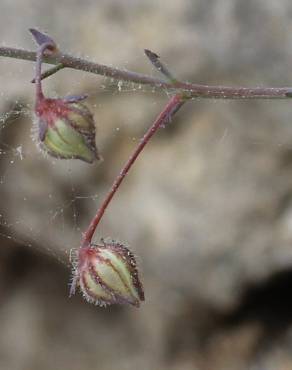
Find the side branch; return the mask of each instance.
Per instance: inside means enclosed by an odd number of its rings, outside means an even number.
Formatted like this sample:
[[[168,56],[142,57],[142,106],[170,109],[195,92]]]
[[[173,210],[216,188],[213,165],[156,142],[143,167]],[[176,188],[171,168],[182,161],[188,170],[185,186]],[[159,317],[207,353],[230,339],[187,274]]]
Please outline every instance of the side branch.
[[[189,98],[229,99],[284,99],[291,98],[292,91],[292,87],[256,87],[252,88],[242,87],[212,86],[178,82],[170,83],[163,80],[146,75],[130,71],[115,68],[92,62],[65,54],[60,53],[53,57],[45,57],[43,61],[49,64],[58,65],[62,64],[63,68],[70,68],[108,77],[120,80],[151,86],[161,90],[167,90],[176,93],[182,93]],[[36,61],[36,53],[31,51],[7,47],[0,47],[0,56],[13,58],[32,61]],[[47,73],[48,76],[53,73]],[[59,70],[55,68],[54,71]]]

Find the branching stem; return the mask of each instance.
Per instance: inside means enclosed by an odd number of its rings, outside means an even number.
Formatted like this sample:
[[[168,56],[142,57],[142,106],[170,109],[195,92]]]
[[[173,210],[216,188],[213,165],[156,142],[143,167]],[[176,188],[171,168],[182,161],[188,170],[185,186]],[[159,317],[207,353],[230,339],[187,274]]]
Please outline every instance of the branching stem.
[[[166,124],[184,103],[187,99],[196,98],[223,99],[286,99],[292,97],[292,87],[243,87],[211,86],[188,83],[184,83],[176,80],[160,60],[158,55],[148,50],[145,50],[146,54],[152,63],[167,79],[167,81],[134,72],[123,70],[92,62],[65,54],[58,52],[48,56],[43,55],[44,51],[48,45],[41,43],[46,40],[50,47],[55,47],[54,40],[34,29],[31,31],[36,40],[41,46],[38,50],[37,53],[30,51],[8,47],[0,47],[0,56],[33,61],[37,60],[35,81],[37,85],[37,98],[42,97],[41,83],[41,79],[51,75],[63,68],[71,68],[116,79],[139,84],[148,85],[175,94],[169,101],[166,106],[145,134],[136,148],[115,180],[111,188],[83,236],[81,247],[87,247],[90,243],[97,227],[113,197],[139,155],[152,137],[158,129]],[[56,65],[41,75],[41,61]]]
[[[134,72],[119,69],[92,62],[65,54],[60,53],[53,56],[43,58],[43,62],[56,65],[61,64],[66,68],[70,68],[105,76],[110,77],[114,79],[132,82],[134,83],[152,86],[160,90],[167,90],[176,93],[182,93],[190,98],[228,99],[284,99],[291,98],[292,87],[237,87],[200,85],[196,84],[178,82],[172,83],[156,78]],[[32,61],[36,60],[36,52],[8,47],[0,47],[0,56]]]
[[[43,54],[46,49],[52,45],[48,42],[43,44],[38,48],[36,55],[35,77],[36,89],[36,101],[38,101],[42,99],[44,97],[42,89],[41,80],[41,70],[42,64]]]
[[[53,67],[42,73],[41,74],[41,80],[42,80],[54,74],[60,70],[65,68],[65,66],[64,65],[60,63]],[[35,78],[30,82],[35,83],[36,81],[36,80]]]

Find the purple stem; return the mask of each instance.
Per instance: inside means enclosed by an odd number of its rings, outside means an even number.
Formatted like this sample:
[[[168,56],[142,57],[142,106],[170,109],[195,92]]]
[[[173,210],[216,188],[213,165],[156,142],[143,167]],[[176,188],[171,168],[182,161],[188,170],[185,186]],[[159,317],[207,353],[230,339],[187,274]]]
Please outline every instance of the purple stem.
[[[140,141],[138,145],[116,178],[111,188],[90,224],[87,229],[83,235],[83,239],[81,245],[81,247],[85,248],[90,246],[94,233],[106,210],[113,197],[119,188],[122,182],[126,176],[139,155],[152,137],[159,128],[164,126],[170,121],[172,117],[185,102],[186,100],[182,95],[178,94],[171,98],[163,110],[159,115]]]
[[[113,78],[117,80],[130,81],[134,83],[148,85],[158,88],[158,90],[166,90],[178,93],[184,93],[191,97],[196,98],[219,99],[291,99],[292,87],[243,87],[215,86],[201,85],[190,83],[169,83],[157,78],[129,71],[122,70],[92,62],[65,54],[59,53],[55,55],[43,57],[46,63],[55,64],[61,64],[66,68],[71,68],[109,77]],[[8,47],[0,47],[0,56],[26,60],[36,60],[36,53],[30,51]]]
[[[36,54],[36,59],[35,74],[36,94],[36,100],[37,102],[45,97],[44,96],[42,89],[41,78],[41,69],[42,65],[43,55],[46,49],[50,49],[52,47],[52,43],[50,42],[46,42],[39,46],[39,47]]]

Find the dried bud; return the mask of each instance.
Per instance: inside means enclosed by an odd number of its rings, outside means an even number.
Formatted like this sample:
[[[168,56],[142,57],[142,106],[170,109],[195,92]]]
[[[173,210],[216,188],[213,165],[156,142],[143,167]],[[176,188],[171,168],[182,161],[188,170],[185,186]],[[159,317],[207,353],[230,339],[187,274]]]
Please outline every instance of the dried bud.
[[[95,126],[92,114],[85,105],[78,101],[85,98],[84,97],[73,97],[61,99],[56,99],[42,98],[37,101],[35,112],[37,119],[37,129],[38,133],[37,137],[40,148],[49,154],[57,158],[66,159],[72,159],[76,158],[91,163],[99,157],[95,142]]]
[[[140,301],[144,301],[144,295],[143,288],[138,276],[138,273],[134,256],[127,247],[117,242],[106,242],[102,240],[103,245],[92,245],[89,247],[83,247],[78,250],[76,262],[73,264],[74,268],[74,272],[73,281],[70,294],[74,294],[77,286],[78,286],[84,297],[88,301],[97,305],[104,306],[112,304],[130,304],[139,308]]]

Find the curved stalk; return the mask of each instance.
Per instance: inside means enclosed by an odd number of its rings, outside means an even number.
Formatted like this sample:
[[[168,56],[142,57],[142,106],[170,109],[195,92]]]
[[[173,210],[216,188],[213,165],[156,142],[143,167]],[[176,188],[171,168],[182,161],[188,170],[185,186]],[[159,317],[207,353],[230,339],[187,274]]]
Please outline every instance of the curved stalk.
[[[174,95],[169,101],[163,110],[159,115],[140,141],[138,145],[114,181],[111,188],[90,224],[84,234],[82,242],[81,247],[86,247],[90,246],[93,236],[97,227],[103,216],[113,197],[119,188],[124,179],[140,154],[146,145],[159,128],[164,126],[171,120],[173,116],[180,108],[186,101],[185,97],[181,95]]]

